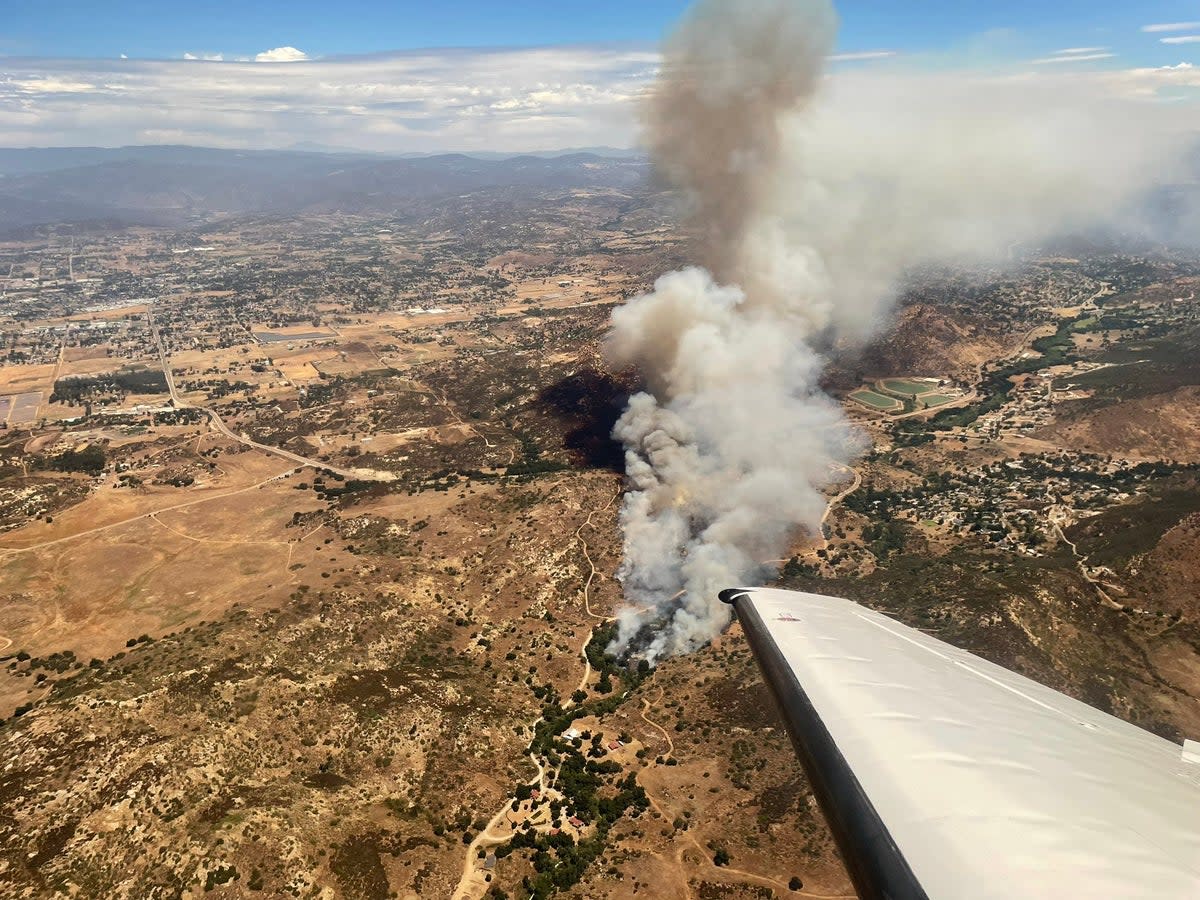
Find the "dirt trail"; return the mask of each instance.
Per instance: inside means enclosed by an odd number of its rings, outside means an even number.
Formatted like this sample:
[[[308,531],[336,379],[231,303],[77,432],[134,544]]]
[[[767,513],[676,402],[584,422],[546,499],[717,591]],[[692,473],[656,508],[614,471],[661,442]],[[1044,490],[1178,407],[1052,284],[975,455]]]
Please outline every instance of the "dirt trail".
[[[506,820],[506,815],[511,809],[511,800],[508,800],[496,813],[481,832],[468,845],[459,884],[453,895],[453,900],[465,900],[482,897],[488,888],[488,884],[484,875],[476,865],[478,850],[503,843],[511,838],[512,834],[500,835],[492,835],[492,829]]]
[[[1059,523],[1055,521],[1054,529],[1059,539],[1069,546],[1075,559],[1077,567],[1082,577],[1092,586],[1100,600],[1108,607],[1115,610],[1122,610],[1128,607],[1116,601],[1103,589],[1102,582],[1091,575],[1086,564],[1087,559],[1079,553],[1076,544],[1067,538]]]
[[[851,474],[852,480],[849,486],[845,488],[832,498],[828,502],[819,524],[821,543],[810,547],[804,554],[808,556],[815,556],[819,550],[828,548],[830,542],[825,533],[825,526],[830,516],[846,497],[853,493],[861,486],[862,476],[854,467],[837,463],[833,465]],[[789,559],[764,560],[764,564],[772,564],[781,565],[787,563]]]
[[[0,547],[0,553],[24,553],[42,549],[72,541],[78,538],[116,528],[142,520],[151,518],[164,513],[234,496],[254,490],[292,474],[299,470],[295,467],[242,488],[218,494],[209,495],[100,526],[55,539],[21,547]]]
[[[685,861],[684,856],[691,848],[696,851],[708,877],[727,882],[756,884],[766,886],[778,892],[780,897],[804,897],[816,900],[857,900],[857,894],[823,894],[800,890],[791,890],[785,881],[727,866],[717,866],[713,861],[711,851],[702,845],[692,833],[685,831],[676,834],[683,837],[674,855],[675,865],[678,871],[680,894],[687,900],[691,899],[690,874],[697,873],[697,867]],[[647,797],[652,808],[665,823],[673,821],[655,797],[647,790]]]
[[[712,861],[711,854],[693,835],[684,833],[683,837],[691,847],[681,844],[674,855],[673,865],[678,870],[678,896],[685,900],[692,900],[690,878],[697,868],[684,860],[684,852],[694,848],[708,871],[705,876],[731,883],[743,883],[767,886],[784,896],[811,898],[815,900],[856,900],[854,895],[816,893],[790,890],[784,881],[727,866],[719,867]],[[467,848],[459,883],[451,900],[481,900],[489,887],[478,859],[479,851],[508,841],[512,836],[511,826],[508,833],[496,834],[493,829],[508,821],[513,798],[509,797]],[[578,689],[585,689],[592,672],[585,650],[599,624],[610,622],[614,618],[594,611],[590,604],[590,591],[596,577],[603,577],[595,565],[583,534],[585,529],[593,526],[592,520],[595,513],[607,511],[622,494],[619,489],[603,507],[592,510],[573,535],[579,541],[589,568],[583,589],[584,604],[587,615],[598,621],[590,630],[579,652],[586,668]],[[648,716],[654,705],[643,697],[640,716],[646,723],[660,732],[668,746],[668,755],[674,755],[674,743],[668,731]],[[531,753],[530,757],[537,769],[538,776],[526,783],[538,786],[544,793],[547,788],[546,772],[541,761]],[[653,809],[667,822],[673,821],[665,813],[656,798],[647,791],[647,796]],[[831,502],[831,507],[858,487],[861,477],[852,469],[845,467],[855,475],[854,484]],[[661,687],[655,704],[663,699],[664,691]],[[653,856],[667,862],[661,853],[651,852]],[[534,729],[542,721],[540,717],[533,724]],[[574,705],[568,698],[563,707]]]
[[[575,532],[575,538],[580,542],[583,553],[589,567],[589,572],[583,588],[583,600],[587,615],[598,620],[602,624],[612,621],[612,617],[606,616],[593,612],[590,603],[590,591],[592,583],[600,575],[591,557],[587,542],[582,536],[583,529],[592,527],[592,517],[598,512],[607,511],[622,493],[620,487],[606,505],[598,510],[592,510],[584,521]],[[579,653],[584,662],[584,671],[577,690],[585,690],[592,674],[591,665],[586,653],[586,649],[594,634],[595,625],[587,634],[581,646]],[[566,706],[573,705],[573,700],[568,699]]]
[[[831,499],[827,505],[826,509],[822,516],[821,525],[824,526],[834,509],[848,496],[853,493],[861,486],[862,480],[862,476],[857,470],[850,466],[839,464],[839,467],[852,475],[852,481],[850,486],[844,489]]]
[[[508,834],[496,835],[492,833],[494,828],[507,819],[513,800],[509,796],[483,829],[468,845],[459,882],[451,900],[479,900],[487,891],[488,885],[483,872],[478,865],[478,850],[507,842],[512,836],[511,828]],[[590,511],[584,521],[575,531],[575,538],[580,541],[589,570],[583,589],[584,606],[588,615],[605,623],[611,618],[593,612],[590,605],[590,589],[595,579],[601,576],[590,555],[587,542],[582,535],[584,529],[592,526],[592,519],[596,513],[608,510],[621,494],[619,488],[603,507]],[[594,632],[594,626],[588,633],[578,653],[584,661],[585,670],[578,689],[584,690],[593,672],[585,652]],[[543,762],[532,752],[529,756],[537,770],[537,777],[526,783],[537,785],[544,793],[547,788],[546,772]],[[540,716],[531,726],[534,731],[543,720]],[[569,697],[563,705],[566,709],[575,704]]]
[[[459,426],[464,428],[483,440],[486,447],[491,448],[495,446],[476,426],[463,419],[451,404],[445,392],[435,392],[431,390],[429,393],[437,398],[442,405],[446,410],[454,419]]]
[[[668,731],[660,724],[649,718],[648,713],[652,709],[652,705],[649,699],[643,697],[642,701],[643,707],[640,716],[645,722],[659,731],[662,735],[668,747],[668,752],[662,756],[666,757],[674,754],[674,746],[673,741]],[[658,697],[655,703],[661,702],[665,693],[664,689],[660,688]]]

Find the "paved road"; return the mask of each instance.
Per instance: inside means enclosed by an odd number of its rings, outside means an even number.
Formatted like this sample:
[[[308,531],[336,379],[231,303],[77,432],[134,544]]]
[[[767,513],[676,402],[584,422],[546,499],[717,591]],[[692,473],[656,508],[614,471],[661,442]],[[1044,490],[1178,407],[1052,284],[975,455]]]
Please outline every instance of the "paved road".
[[[214,409],[189,402],[178,393],[161,335],[151,313],[147,314],[170,395],[176,408],[195,408],[205,413],[216,430],[228,438],[258,450],[278,456],[301,466],[309,466],[319,470],[327,470],[348,479],[389,481],[395,478],[394,473],[365,469],[347,469],[305,457],[287,450],[258,442],[232,431]]]

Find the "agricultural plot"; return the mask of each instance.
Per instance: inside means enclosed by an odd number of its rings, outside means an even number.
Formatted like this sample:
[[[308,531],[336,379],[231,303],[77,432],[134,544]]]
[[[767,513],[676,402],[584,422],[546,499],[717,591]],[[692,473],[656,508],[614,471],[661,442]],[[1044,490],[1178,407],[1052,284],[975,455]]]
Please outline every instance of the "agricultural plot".
[[[17,395],[14,399],[8,421],[14,425],[22,425],[34,422],[37,418],[38,409],[41,405],[43,394],[39,391]]]
[[[336,338],[335,334],[325,332],[307,331],[287,333],[265,331],[253,332],[255,339],[261,343],[299,342],[308,341],[330,340]]]
[[[13,395],[51,389],[56,366],[52,364],[28,364],[26,365],[7,365],[0,367],[0,394]]]
[[[902,408],[901,402],[894,398],[863,388],[850,393],[850,398],[876,411],[894,411]]]
[[[878,382],[878,387],[886,393],[905,397],[915,397],[935,391],[939,385],[934,380],[902,379],[885,379]]]
[[[927,394],[919,396],[918,407],[933,408],[944,405],[958,398],[954,396],[943,394]]]

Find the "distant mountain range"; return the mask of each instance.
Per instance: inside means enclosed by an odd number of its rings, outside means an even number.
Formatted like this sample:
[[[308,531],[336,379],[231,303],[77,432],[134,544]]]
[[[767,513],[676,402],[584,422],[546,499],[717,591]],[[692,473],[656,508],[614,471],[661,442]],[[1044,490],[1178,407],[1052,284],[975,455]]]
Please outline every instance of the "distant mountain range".
[[[329,150],[245,151],[180,146],[139,146],[118,148],[0,148],[0,232],[60,223],[185,224],[238,215],[336,212],[403,215],[417,203],[481,191],[519,190],[536,192],[581,188],[633,189],[647,182],[649,167],[643,156],[622,151],[551,152],[516,156],[500,154],[450,154],[398,157]]]
[[[645,155],[643,151],[627,148],[617,148],[605,146],[569,148],[553,150],[533,151],[517,153],[494,151],[462,151],[457,154],[452,154],[451,151],[434,152],[414,152],[393,154],[359,151],[352,148],[330,146],[308,141],[294,143],[288,149],[293,151],[335,154],[344,154],[399,158],[418,158],[442,155],[465,155],[481,159],[504,159],[519,156],[529,156],[547,158],[581,154],[589,154],[606,157],[623,158],[639,158]]]
[[[115,162],[164,162],[188,164],[209,164],[234,160],[251,165],[255,162],[271,164],[283,157],[311,156],[334,157],[363,160],[412,159],[465,156],[470,158],[496,161],[526,157],[549,159],[567,156],[590,155],[608,158],[640,160],[646,155],[638,150],[607,147],[587,147],[517,153],[489,151],[426,153],[378,153],[325,145],[314,142],[299,142],[284,150],[231,150],[180,145],[137,145],[114,148],[92,147],[0,148],[0,177],[5,177]]]

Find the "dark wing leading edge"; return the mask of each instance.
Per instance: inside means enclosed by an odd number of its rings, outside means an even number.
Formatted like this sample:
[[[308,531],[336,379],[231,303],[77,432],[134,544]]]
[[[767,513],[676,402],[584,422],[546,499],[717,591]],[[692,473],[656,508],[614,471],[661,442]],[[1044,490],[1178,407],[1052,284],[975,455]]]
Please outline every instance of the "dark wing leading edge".
[[[1182,747],[845,599],[768,589],[735,589],[720,595],[734,606],[857,887],[863,898],[954,900],[993,898],[1200,898],[1200,746],[1189,742]]]

